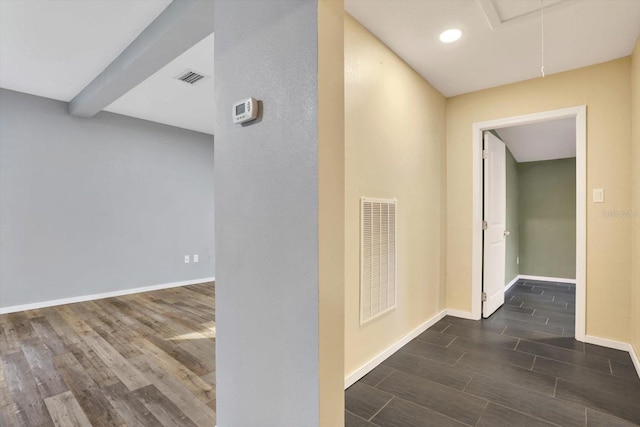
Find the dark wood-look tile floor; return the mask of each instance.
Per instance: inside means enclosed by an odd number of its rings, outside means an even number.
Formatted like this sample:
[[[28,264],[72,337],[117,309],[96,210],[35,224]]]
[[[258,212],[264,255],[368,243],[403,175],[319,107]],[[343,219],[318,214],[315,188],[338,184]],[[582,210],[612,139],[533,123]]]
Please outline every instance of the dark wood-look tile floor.
[[[628,353],[576,341],[574,337],[575,285],[521,280],[506,293],[504,306],[488,319],[477,321],[466,320],[447,316],[405,346],[345,391],[346,427],[489,426],[627,426],[640,425],[640,381]]]
[[[0,426],[202,426],[211,427],[215,425],[215,363],[214,282],[16,313],[0,316]]]

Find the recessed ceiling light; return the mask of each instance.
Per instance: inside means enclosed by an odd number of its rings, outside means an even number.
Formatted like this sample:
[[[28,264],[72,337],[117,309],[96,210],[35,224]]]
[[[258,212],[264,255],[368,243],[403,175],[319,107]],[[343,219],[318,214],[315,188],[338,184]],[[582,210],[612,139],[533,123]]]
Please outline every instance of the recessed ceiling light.
[[[439,37],[441,42],[446,43],[451,43],[457,41],[462,35],[462,31],[458,29],[449,29],[447,30],[442,32]]]

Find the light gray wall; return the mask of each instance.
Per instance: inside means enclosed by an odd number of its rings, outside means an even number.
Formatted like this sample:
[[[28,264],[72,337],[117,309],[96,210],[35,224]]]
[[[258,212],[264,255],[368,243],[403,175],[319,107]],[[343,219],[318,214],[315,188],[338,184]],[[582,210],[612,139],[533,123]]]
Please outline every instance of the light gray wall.
[[[216,219],[217,281],[216,300],[217,330],[217,393],[218,425],[226,427],[241,426],[271,426],[288,427],[317,426],[319,422],[318,339],[318,261],[317,30],[317,1],[274,0],[266,1],[226,1],[216,3],[214,25],[216,29],[215,68],[217,110],[216,117]],[[262,101],[264,113],[261,121],[245,127],[231,123],[231,107],[234,102],[250,95]]]
[[[0,308],[12,306],[214,276],[213,136],[104,112],[91,119],[81,119],[68,116],[66,103],[2,89],[0,93]],[[184,264],[184,254],[200,254],[200,263]]]
[[[517,163],[508,147],[506,147],[506,228],[510,233],[506,240],[505,281],[505,285],[509,283],[519,275],[519,266],[517,260],[519,253],[520,238],[519,233],[519,212],[518,207],[519,189]]]
[[[558,160],[518,163],[519,189],[520,259],[520,274],[575,279],[576,253],[576,165],[575,158]]]

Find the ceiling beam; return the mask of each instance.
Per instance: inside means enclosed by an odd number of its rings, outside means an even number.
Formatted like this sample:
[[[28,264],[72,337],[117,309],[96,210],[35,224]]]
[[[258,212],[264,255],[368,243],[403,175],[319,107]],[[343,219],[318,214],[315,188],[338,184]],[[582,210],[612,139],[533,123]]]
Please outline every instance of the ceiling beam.
[[[69,115],[88,118],[93,116],[116,100],[198,42],[213,33],[213,0],[174,0],[108,67],[68,103]]]
[[[477,0],[477,4],[478,3],[482,9],[484,13],[488,23],[492,30],[498,29],[503,23],[496,9],[495,5],[492,0]]]

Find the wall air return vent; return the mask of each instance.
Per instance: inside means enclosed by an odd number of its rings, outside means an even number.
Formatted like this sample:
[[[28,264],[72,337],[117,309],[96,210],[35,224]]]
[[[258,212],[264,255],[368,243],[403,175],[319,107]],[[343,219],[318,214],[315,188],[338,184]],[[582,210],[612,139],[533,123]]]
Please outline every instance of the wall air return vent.
[[[176,79],[192,85],[203,79],[207,77],[207,76],[197,72],[193,70],[186,70],[179,75],[175,77]]]
[[[360,325],[365,323],[395,308],[396,302],[396,200],[383,200],[362,197],[361,202],[361,264],[360,287]]]

